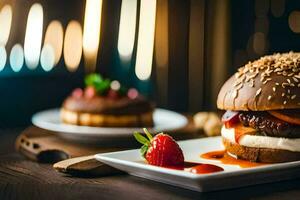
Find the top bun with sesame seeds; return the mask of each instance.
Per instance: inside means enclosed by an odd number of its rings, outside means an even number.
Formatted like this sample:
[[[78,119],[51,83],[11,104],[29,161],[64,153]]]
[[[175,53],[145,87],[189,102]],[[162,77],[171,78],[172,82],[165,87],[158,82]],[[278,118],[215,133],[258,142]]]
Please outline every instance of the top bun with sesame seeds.
[[[292,109],[300,109],[300,53],[292,52],[279,54],[265,56],[255,61],[249,63],[242,67],[224,84],[219,93],[217,101],[217,107],[224,110],[243,111],[264,111],[269,110]]]

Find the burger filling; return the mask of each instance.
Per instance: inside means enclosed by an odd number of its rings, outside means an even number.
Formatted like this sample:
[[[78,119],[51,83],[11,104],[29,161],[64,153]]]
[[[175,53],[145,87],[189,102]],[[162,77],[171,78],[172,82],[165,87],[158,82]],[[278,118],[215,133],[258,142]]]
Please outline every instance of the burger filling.
[[[221,132],[223,137],[231,142],[240,144],[241,145],[249,147],[278,149],[294,151],[300,152],[300,125],[296,123],[298,123],[299,110],[292,110],[284,111],[260,111],[238,112],[228,111],[224,114],[222,119],[224,123],[224,125]]]

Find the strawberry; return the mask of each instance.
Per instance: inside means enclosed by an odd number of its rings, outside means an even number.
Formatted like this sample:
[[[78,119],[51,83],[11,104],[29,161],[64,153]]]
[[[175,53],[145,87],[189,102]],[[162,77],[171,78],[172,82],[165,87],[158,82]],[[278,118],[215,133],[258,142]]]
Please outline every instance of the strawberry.
[[[77,88],[73,90],[72,95],[73,97],[77,98],[81,98],[83,95],[83,90],[81,88]]]
[[[89,86],[85,88],[84,95],[86,98],[90,99],[96,96],[97,93],[94,87],[93,86]]]
[[[153,138],[149,131],[145,128],[143,129],[147,137],[141,136],[143,135],[135,131],[134,136],[138,142],[139,142],[144,145],[141,148],[141,153],[142,155],[150,165],[154,165],[164,167],[180,167],[184,165],[184,158],[183,153],[181,149],[174,139],[170,136],[161,132],[154,137]]]

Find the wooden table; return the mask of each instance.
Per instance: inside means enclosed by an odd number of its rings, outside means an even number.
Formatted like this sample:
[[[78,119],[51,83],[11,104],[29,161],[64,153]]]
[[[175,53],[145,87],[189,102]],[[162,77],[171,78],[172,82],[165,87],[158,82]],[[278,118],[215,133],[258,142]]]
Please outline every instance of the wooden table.
[[[22,129],[18,129],[0,130],[0,199],[93,199],[120,199],[118,200],[132,199],[218,199],[300,199],[300,179],[297,180],[254,186],[238,189],[206,193],[199,193],[167,185],[135,177],[127,175],[118,175],[107,177],[100,177],[96,178],[88,177],[76,178],[61,174],[53,170],[51,165],[47,164],[40,164],[27,160],[20,155],[14,152],[14,141],[16,137]],[[230,179],[227,183],[230,184]]]

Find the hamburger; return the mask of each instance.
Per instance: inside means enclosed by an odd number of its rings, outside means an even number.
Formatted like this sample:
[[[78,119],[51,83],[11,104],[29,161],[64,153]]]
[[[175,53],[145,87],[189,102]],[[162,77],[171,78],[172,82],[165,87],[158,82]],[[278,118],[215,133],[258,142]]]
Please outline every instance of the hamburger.
[[[221,130],[223,143],[229,155],[242,159],[257,162],[271,163],[286,162],[300,160],[300,53],[288,52],[290,53],[277,54],[265,56],[242,67],[231,77],[225,82],[220,91],[217,100],[217,107],[226,111],[222,118],[224,124]]]

